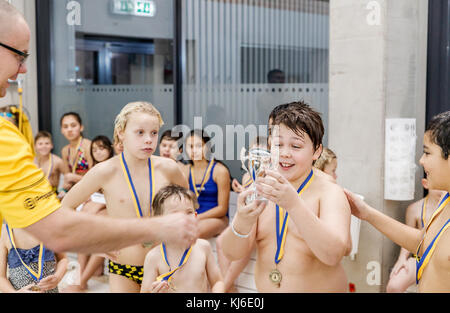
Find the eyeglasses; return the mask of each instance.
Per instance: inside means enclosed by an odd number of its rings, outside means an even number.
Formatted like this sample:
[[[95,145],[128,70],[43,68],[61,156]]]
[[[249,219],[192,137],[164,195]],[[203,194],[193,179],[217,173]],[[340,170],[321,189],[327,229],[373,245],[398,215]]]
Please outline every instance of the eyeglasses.
[[[23,65],[26,61],[30,54],[16,49],[2,43],[0,43],[0,47],[1,46],[13,52],[21,57],[20,62],[21,65]]]

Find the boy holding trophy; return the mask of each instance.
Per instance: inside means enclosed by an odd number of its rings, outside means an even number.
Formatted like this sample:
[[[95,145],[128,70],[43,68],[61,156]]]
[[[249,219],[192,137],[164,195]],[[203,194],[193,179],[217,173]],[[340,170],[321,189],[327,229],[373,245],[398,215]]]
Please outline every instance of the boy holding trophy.
[[[314,175],[313,162],[319,158],[322,151],[322,141],[324,129],[320,115],[303,102],[283,106],[283,110],[275,109],[271,117],[270,144],[272,151],[272,164],[270,169],[265,168],[262,173],[258,173],[255,184],[257,196],[251,196],[255,191],[252,187],[241,194],[238,200],[238,210],[230,228],[223,233],[223,248],[226,255],[230,260],[238,260],[246,256],[255,242],[258,250],[255,272],[256,285],[259,292],[347,292],[347,280],[344,270],[340,264],[343,257],[351,249],[350,228],[350,208],[344,192],[339,186],[319,176]],[[274,151],[279,152],[278,156],[274,157]]]

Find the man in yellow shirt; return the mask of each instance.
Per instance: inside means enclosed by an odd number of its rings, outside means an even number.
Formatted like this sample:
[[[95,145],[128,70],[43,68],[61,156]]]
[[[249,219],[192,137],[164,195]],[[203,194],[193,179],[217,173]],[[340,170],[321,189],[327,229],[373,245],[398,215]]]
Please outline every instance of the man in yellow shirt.
[[[145,219],[117,219],[76,213],[62,207],[43,173],[33,164],[33,153],[30,145],[15,124],[22,114],[16,114],[5,108],[0,108],[0,220],[4,220],[12,228],[23,228],[40,240],[50,249],[56,252],[69,251],[86,253],[107,252],[118,250],[133,245],[149,242],[163,242],[190,245],[196,241],[198,231],[195,219],[184,214],[176,214],[159,218]],[[19,74],[25,74],[27,70],[25,61],[28,56],[30,29],[22,15],[6,1],[0,0],[0,98],[5,96],[8,86],[8,79],[15,80]]]

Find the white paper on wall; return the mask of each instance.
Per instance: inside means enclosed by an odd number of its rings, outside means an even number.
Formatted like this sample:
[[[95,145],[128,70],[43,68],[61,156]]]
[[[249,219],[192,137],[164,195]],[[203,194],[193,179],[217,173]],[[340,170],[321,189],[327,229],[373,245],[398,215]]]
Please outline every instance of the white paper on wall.
[[[414,199],[415,185],[415,175],[416,167],[415,163],[416,137],[416,119],[386,119],[386,135],[385,142],[386,146],[385,153],[385,199],[389,200],[406,201]]]

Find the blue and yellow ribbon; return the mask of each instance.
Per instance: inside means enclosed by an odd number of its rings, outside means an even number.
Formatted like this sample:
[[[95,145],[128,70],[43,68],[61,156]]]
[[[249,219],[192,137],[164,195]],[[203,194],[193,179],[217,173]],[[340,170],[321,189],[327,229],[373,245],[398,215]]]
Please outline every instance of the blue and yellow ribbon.
[[[447,221],[429,245],[422,256],[423,257],[419,257],[419,253],[425,238],[427,232],[430,226],[434,220],[441,212],[447,205],[450,201],[450,196],[448,192],[440,202],[436,210],[432,216],[425,230],[424,237],[420,243],[417,249],[416,256],[416,283],[418,284],[420,280],[424,270],[428,264],[433,254],[439,240],[444,233],[450,226],[450,219]]]
[[[191,184],[195,193],[197,197],[198,198],[203,190],[208,178],[209,178],[209,175],[213,167],[214,163],[214,159],[212,159],[209,164],[206,170],[205,171],[202,181],[200,185],[200,190],[198,190],[195,181],[194,171],[193,170],[191,165],[190,169],[190,174]]]
[[[248,178],[250,179],[245,183],[244,184],[242,187],[245,189],[246,189],[253,184],[253,180],[252,178]]]
[[[40,243],[38,267],[38,272],[36,272],[28,265],[23,261],[16,247],[13,234],[12,233],[12,228],[11,230],[7,224],[5,225],[7,230],[7,231],[11,244],[15,251],[19,259],[25,268],[31,276],[36,282],[37,283],[39,283],[42,278],[43,274],[43,268],[45,252],[45,248],[43,244],[44,243]]]
[[[169,262],[167,256],[166,247],[164,243],[163,242],[160,246],[160,250],[164,260],[169,268],[169,272],[159,276],[156,281],[165,281],[169,282],[171,281],[174,274],[187,263],[188,260],[192,251],[192,247],[191,247],[185,251],[179,263],[178,267],[172,270]]]
[[[288,213],[282,208],[276,205],[276,232],[277,248],[275,256],[275,263],[278,264],[280,263],[284,255],[284,250],[287,234],[288,225],[290,217]],[[314,173],[312,169],[311,172],[304,182],[302,183],[297,192],[299,196],[309,187],[312,182],[314,178]]]
[[[143,218],[144,216],[136,190],[125,158],[124,154],[123,152],[120,159],[123,171],[127,179],[127,183],[129,188],[132,195],[137,217]],[[154,191],[155,186],[152,173],[154,172],[153,168],[153,164],[150,157],[148,160],[149,173],[150,189],[150,207],[149,216],[151,216],[152,204],[153,198],[155,194]]]

